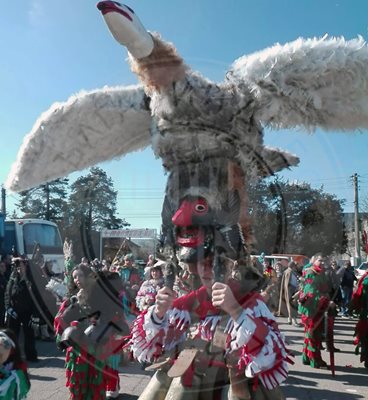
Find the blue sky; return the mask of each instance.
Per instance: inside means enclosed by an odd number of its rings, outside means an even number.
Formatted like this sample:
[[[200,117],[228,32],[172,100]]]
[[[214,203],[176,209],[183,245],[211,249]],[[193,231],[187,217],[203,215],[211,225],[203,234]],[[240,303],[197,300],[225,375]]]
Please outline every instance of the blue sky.
[[[0,144],[1,152],[0,183],[4,182],[24,136],[31,128],[37,117],[55,101],[64,101],[71,95],[83,89],[89,90],[105,86],[126,85],[138,82],[125,61],[127,54],[111,37],[93,1],[81,0],[47,1],[43,0],[19,0],[4,8],[0,16]],[[328,1],[324,0],[229,0],[225,1],[211,0],[162,1],[136,0],[129,3],[149,30],[160,32],[164,38],[173,42],[188,64],[212,80],[222,81],[230,64],[237,58],[268,47],[277,42],[284,43],[300,37],[322,36],[327,33],[332,36],[345,36],[348,40],[360,35],[368,39],[367,0]],[[360,175],[360,198],[364,199],[368,194],[368,167],[367,162],[368,138],[367,131],[351,133],[317,132],[313,135],[297,131],[266,131],[265,144],[283,148],[301,157],[300,166],[281,174],[290,181],[309,181],[314,188],[323,185],[326,191],[346,199],[345,211],[353,211],[353,187],[349,176],[356,172]],[[161,207],[166,179],[160,161],[155,159],[150,149],[99,165],[113,178],[118,194],[119,215],[126,218],[134,227],[159,228]],[[12,211],[17,195],[8,193],[8,209]],[[72,181],[79,175],[75,173],[70,176]]]

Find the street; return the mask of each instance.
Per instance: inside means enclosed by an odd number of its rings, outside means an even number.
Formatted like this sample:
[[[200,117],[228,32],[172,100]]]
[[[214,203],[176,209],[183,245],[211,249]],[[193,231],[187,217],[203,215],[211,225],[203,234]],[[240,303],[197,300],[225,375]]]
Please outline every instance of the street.
[[[303,328],[291,326],[287,324],[286,318],[278,318],[280,329],[285,335],[288,347],[294,355],[295,364],[290,367],[289,377],[282,387],[287,399],[310,400],[343,400],[368,399],[368,372],[359,361],[359,356],[354,354],[353,335],[356,319],[342,319],[338,317],[335,323],[335,346],[341,349],[340,353],[335,353],[336,374],[334,378],[330,370],[314,369],[308,366],[304,366],[301,361],[301,354],[303,338]],[[57,350],[55,344],[51,343],[38,341],[37,346],[41,361],[36,364],[30,364],[29,368],[32,386],[28,399],[34,400],[68,400],[68,391],[65,387],[64,368],[64,354]],[[136,363],[130,363],[120,369],[120,382],[121,386],[119,400],[130,400],[137,399],[147,384],[150,378],[150,373],[143,371]],[[323,351],[323,359],[329,364],[329,352]]]

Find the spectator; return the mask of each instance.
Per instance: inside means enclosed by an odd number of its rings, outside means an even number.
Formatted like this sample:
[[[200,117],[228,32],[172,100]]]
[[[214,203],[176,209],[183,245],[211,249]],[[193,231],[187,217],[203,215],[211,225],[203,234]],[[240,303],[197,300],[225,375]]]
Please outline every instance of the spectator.
[[[345,269],[344,274],[342,278],[341,285],[342,302],[341,313],[342,318],[349,318],[349,311],[348,313],[350,302],[352,298],[354,283],[357,279],[354,272],[354,269],[351,264],[350,261],[346,261],[344,265]]]
[[[274,270],[275,270],[278,282],[278,291],[280,291],[282,277],[284,272],[286,269],[280,261],[277,261],[274,266]]]
[[[296,271],[297,266],[295,262],[291,261],[288,265],[282,276],[280,288],[278,315],[286,315],[288,318],[288,323],[298,327],[302,326],[297,321],[298,312],[296,304],[294,300],[294,296],[298,290],[298,281]]]
[[[13,270],[6,288],[5,300],[6,318],[6,326],[14,331],[15,335],[19,340],[20,331],[23,327],[24,337],[24,350],[27,361],[33,362],[37,362],[38,360],[35,344],[34,332],[31,326],[31,318],[37,311],[34,301],[33,285],[28,262],[25,258],[18,257],[13,259]]]
[[[5,323],[5,303],[4,301],[6,288],[9,277],[7,273],[7,267],[5,261],[0,261],[0,327],[3,327]]]
[[[104,272],[115,272],[113,271],[112,271],[111,264],[111,260],[109,259],[103,259],[101,265],[102,263],[102,268],[100,269]]]
[[[89,261],[87,257],[82,257],[81,261],[81,265],[82,264],[89,267],[90,265]]]
[[[341,350],[333,346],[334,326],[335,320],[337,313],[337,304],[340,303],[341,297],[340,284],[341,280],[336,272],[338,269],[336,261],[332,260],[331,264],[329,266],[326,262],[324,265],[324,271],[327,279],[328,287],[328,291],[330,302],[327,311],[327,320],[325,336],[326,338],[327,351],[331,352],[340,352]]]
[[[91,263],[91,265],[90,265],[92,269],[96,272],[100,271],[102,267],[102,265],[98,258],[95,258]]]
[[[278,281],[277,277],[276,272],[267,259],[263,260],[263,274],[265,278],[266,282],[266,288],[260,293],[264,298],[265,302],[272,312],[276,313],[278,308],[278,302],[279,298],[278,291]]]
[[[134,257],[131,253],[124,256],[124,263],[118,267],[118,272],[123,282],[125,290],[125,295],[123,301],[125,314],[127,318],[138,313],[135,302],[136,296],[142,282],[138,271],[133,265],[134,261]]]
[[[326,275],[330,286],[330,298],[336,305],[340,305],[342,299],[340,287],[343,275],[345,271],[344,266],[339,268],[337,262],[334,260],[332,260],[330,266],[326,265],[325,270]]]
[[[340,287],[341,283],[345,270],[346,269],[342,266],[339,266],[337,262],[336,261],[332,261],[331,263],[331,267],[335,270],[337,277],[339,281],[339,285]]]
[[[136,299],[136,304],[139,311],[144,311],[150,306],[154,304],[157,292],[163,285],[164,281],[161,266],[164,263],[160,261],[150,267],[150,279],[144,281],[141,286],[137,294]]]
[[[156,262],[156,261],[153,255],[151,253],[148,258],[148,260],[144,270],[144,278],[145,280],[149,280],[150,278],[151,268]]]

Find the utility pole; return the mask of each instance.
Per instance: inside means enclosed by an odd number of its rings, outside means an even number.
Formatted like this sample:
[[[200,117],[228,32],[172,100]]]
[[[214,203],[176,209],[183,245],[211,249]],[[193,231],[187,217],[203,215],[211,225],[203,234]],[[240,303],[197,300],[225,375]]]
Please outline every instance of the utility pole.
[[[352,178],[353,178],[354,192],[354,217],[355,249],[355,256],[357,264],[355,265],[359,266],[361,257],[360,252],[360,239],[359,218],[359,213],[358,192],[358,175],[359,174],[355,173]]]

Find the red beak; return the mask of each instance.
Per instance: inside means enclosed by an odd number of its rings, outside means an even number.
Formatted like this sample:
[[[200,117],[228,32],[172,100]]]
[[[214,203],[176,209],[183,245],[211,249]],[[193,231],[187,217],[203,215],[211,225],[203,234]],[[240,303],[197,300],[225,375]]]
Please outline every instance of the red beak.
[[[176,212],[172,218],[172,221],[174,225],[182,227],[187,227],[192,225],[193,204],[189,201],[188,200],[184,200],[181,204],[179,208]]]

